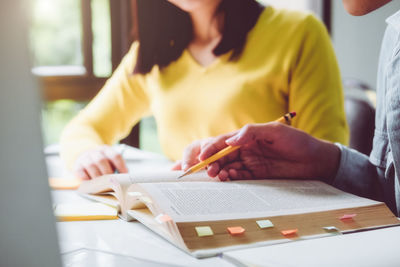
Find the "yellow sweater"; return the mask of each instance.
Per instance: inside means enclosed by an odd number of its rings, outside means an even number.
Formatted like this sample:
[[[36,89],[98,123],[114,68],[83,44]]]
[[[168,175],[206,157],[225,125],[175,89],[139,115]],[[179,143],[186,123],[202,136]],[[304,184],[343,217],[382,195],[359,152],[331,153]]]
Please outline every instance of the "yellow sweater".
[[[77,117],[73,119],[65,129],[61,138],[61,155],[70,167],[82,152],[102,144],[113,144],[128,135],[132,127],[144,116],[155,115],[160,142],[165,155],[174,160],[180,159],[185,146],[196,140],[218,135],[235,130],[249,123],[261,123],[274,120],[289,111],[296,111],[298,115],[294,120],[292,125],[309,133],[316,137],[345,144],[349,141],[344,111],[341,80],[336,60],[329,37],[325,28],[313,15],[294,11],[278,10],[268,6],[263,12],[254,28],[249,32],[246,44],[241,57],[236,61],[228,61],[230,52],[221,56],[209,66],[203,68],[186,49],[180,58],[161,71],[156,66],[147,75],[133,75],[138,45],[134,43],[118,68],[99,93]]]

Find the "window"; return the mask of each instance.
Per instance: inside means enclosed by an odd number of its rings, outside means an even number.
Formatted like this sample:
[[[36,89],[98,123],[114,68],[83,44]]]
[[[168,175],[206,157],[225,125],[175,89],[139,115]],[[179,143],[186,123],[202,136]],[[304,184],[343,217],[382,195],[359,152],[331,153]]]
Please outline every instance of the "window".
[[[81,37],[82,33],[80,25],[81,25],[80,7],[79,0],[62,1],[40,0],[34,0],[33,9],[33,21],[31,33],[31,42],[34,56],[33,60],[34,66],[34,71],[38,74],[47,72],[52,75],[63,72],[61,66],[65,66],[64,73],[72,73],[81,74],[84,72],[83,65],[83,59],[81,51]],[[68,10],[68,12],[63,12],[63,10]],[[49,68],[53,66],[56,68]]]
[[[62,129],[69,120],[93,98],[117,66],[133,40],[132,31],[132,16],[135,5],[135,0],[32,0],[32,21],[30,35],[31,46],[33,58],[33,73],[37,75],[42,85],[44,101],[43,112],[43,131],[45,135],[45,144],[57,143]],[[135,128],[133,136],[126,141],[137,145],[138,134]]]

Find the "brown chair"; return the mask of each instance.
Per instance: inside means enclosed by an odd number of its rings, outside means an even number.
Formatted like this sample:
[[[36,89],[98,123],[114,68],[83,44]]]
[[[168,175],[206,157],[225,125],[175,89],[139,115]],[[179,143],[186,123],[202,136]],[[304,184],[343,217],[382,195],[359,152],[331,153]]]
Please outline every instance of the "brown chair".
[[[372,149],[372,143],[374,134],[375,122],[375,101],[374,97],[375,93],[369,86],[355,79],[344,79],[345,107],[346,117],[349,125],[350,133],[350,141],[349,146],[354,149],[355,149],[364,154],[369,155]]]

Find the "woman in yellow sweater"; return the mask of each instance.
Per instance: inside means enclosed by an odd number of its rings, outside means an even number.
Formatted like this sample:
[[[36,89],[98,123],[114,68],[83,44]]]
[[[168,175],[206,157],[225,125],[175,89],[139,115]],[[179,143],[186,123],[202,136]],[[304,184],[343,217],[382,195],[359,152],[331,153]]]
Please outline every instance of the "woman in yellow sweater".
[[[255,0],[198,0],[194,1],[178,0],[139,0],[139,41],[134,43],[120,65],[99,93],[77,117],[73,119],[63,132],[61,139],[61,156],[79,177],[88,179],[117,170],[122,173],[128,171],[122,159],[110,146],[127,135],[135,124],[144,116],[154,115],[162,148],[166,156],[173,160],[180,159],[185,146],[196,140],[218,135],[238,129],[249,123],[258,123],[271,121],[292,110],[301,114],[292,125],[318,138],[347,144],[348,135],[343,106],[343,98],[339,70],[326,28],[313,15],[294,11],[280,10],[259,5]]]

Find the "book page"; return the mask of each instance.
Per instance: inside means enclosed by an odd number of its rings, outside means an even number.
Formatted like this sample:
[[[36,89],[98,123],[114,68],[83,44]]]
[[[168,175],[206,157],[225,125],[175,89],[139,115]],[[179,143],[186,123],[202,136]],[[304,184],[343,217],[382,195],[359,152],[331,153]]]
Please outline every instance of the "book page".
[[[115,202],[119,203],[120,210],[124,217],[128,205],[130,208],[137,207],[137,203],[133,203],[126,200],[128,190],[133,184],[142,183],[149,183],[154,181],[163,182],[175,182],[177,181],[182,182],[205,181],[211,182],[214,181],[218,181],[218,179],[214,179],[208,176],[204,171],[185,176],[179,179],[178,178],[184,171],[167,171],[147,171],[124,174],[111,174],[102,176],[94,179],[83,181],[78,190],[81,195],[101,202],[115,206]],[[109,199],[103,197],[106,195],[114,196],[116,200],[110,203]]]
[[[175,182],[208,181],[219,181],[218,179],[214,179],[208,176],[205,171],[201,171],[196,173],[187,175],[179,179],[178,178],[184,171],[171,171],[159,170],[157,171],[139,171],[126,174],[112,174],[104,175],[100,177],[94,179],[83,181],[79,189],[80,193],[90,193],[95,194],[113,191],[113,186],[111,185],[116,183],[120,185],[123,193],[125,193],[127,189],[131,184],[140,183],[163,182]]]
[[[250,181],[222,182],[216,183],[199,182],[185,183],[153,183],[139,184],[142,188],[150,194],[161,210],[173,218],[175,222],[220,220],[262,217],[304,213],[372,205],[380,203],[346,193],[324,183],[312,180],[254,180]]]
[[[179,179],[177,178],[185,172],[181,171],[177,171],[169,170],[171,171],[159,170],[153,171],[141,171],[133,172],[129,173],[130,180],[132,184],[135,183],[163,182],[186,182],[191,181],[189,182],[196,181],[219,181],[218,179],[214,179],[208,176],[205,171],[201,171],[191,174],[185,176]]]

